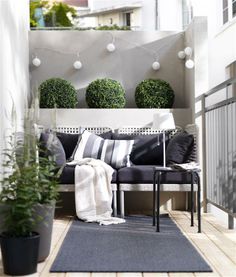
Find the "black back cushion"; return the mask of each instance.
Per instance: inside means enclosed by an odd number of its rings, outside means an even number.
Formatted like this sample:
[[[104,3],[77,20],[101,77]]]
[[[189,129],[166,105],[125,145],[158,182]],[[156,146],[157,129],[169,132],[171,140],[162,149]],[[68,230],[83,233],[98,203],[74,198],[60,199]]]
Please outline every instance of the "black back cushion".
[[[56,134],[59,139],[61,142],[65,151],[67,161],[70,157],[71,157],[74,150],[81,135],[82,134],[70,134],[58,132]],[[105,139],[111,139],[112,135],[112,132],[111,131],[98,135]]]
[[[79,136],[79,134],[70,134],[57,132],[56,134],[58,138],[62,144],[63,147],[66,155],[66,159],[68,159],[72,154],[77,143]]]
[[[158,134],[148,135],[137,135],[117,134],[113,134],[113,139],[133,139],[135,140],[132,151],[130,155],[130,159],[133,164],[138,165],[162,165],[163,163],[163,136],[162,134],[156,135]],[[167,134],[166,137],[166,147],[168,144],[169,137]]]
[[[166,152],[166,157],[167,165],[173,163],[177,163],[179,164],[187,162],[188,159],[190,155],[193,150],[194,144],[194,139],[193,135],[189,134],[185,131],[175,135],[169,142]]]

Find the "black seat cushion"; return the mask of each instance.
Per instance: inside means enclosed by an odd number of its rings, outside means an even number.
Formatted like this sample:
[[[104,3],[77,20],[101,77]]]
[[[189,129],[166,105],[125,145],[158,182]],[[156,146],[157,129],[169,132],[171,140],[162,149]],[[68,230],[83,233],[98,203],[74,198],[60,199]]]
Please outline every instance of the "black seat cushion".
[[[72,166],[66,165],[64,168],[60,177],[59,183],[62,184],[74,184],[74,178],[75,180],[74,174],[75,170],[75,166]],[[112,183],[117,183],[117,172],[115,169],[112,177]]]
[[[129,140],[134,139],[135,141],[130,156],[130,160],[133,164],[138,165],[163,165],[163,135],[161,134],[145,135],[137,135],[117,134],[113,134],[112,138],[115,139],[127,139],[125,140],[131,139]],[[169,137],[170,136],[166,135],[166,146],[168,145]]]
[[[176,163],[180,164],[183,163],[187,162],[193,150],[194,144],[194,139],[193,135],[189,134],[185,131],[178,134],[177,134],[170,140],[166,150],[166,158],[167,164]]]
[[[137,165],[138,166],[134,166],[122,168],[118,170],[118,182],[121,183],[136,184],[147,183],[145,184],[153,183],[153,180],[154,166],[150,165],[151,166],[144,166],[146,165],[141,166]],[[181,172],[171,172],[163,174],[161,181],[162,183],[175,184],[179,184],[191,183],[191,178],[190,174],[188,174]]]

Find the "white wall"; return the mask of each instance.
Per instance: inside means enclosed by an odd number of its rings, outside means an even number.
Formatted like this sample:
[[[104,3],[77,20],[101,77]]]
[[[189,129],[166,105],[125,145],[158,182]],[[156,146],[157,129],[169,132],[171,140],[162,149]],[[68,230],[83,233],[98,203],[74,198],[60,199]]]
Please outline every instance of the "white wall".
[[[159,0],[158,3],[159,23],[159,30],[163,31],[178,30],[182,30],[182,0]]]
[[[28,59],[29,48],[28,43],[29,17],[29,0],[0,0],[0,36],[1,40],[0,47],[0,119],[1,122],[0,127],[0,132],[1,150],[6,146],[4,136],[11,125],[10,118],[11,118],[12,98],[15,102],[18,121],[17,123],[18,129],[22,123],[21,120],[24,114],[24,105],[28,95],[29,91]]]

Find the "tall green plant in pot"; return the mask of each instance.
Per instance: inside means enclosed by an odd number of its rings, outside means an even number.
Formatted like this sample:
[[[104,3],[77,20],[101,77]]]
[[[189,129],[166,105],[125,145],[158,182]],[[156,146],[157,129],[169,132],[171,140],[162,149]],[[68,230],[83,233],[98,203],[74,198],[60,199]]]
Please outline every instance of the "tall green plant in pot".
[[[50,252],[52,233],[56,202],[58,195],[58,179],[62,169],[66,161],[65,154],[64,155],[64,159],[58,163],[58,158],[57,156],[58,148],[62,147],[62,146],[54,131],[51,130],[50,132],[43,131],[37,137],[38,141],[37,148],[39,153],[38,158],[39,161],[38,166],[38,182],[37,184],[39,192],[37,202],[34,207],[34,217],[42,219],[38,221],[33,229],[40,234],[40,238],[39,251],[38,261],[41,262],[45,260],[48,256]],[[35,89],[34,94],[34,98],[33,98],[31,111],[34,115],[34,120],[33,124],[37,126],[38,121],[39,101],[39,91]],[[56,127],[56,110],[54,107],[53,114],[53,129],[57,128]],[[62,149],[63,153],[65,151]]]
[[[12,136],[9,144],[10,148],[4,151],[5,159],[3,166],[2,190],[0,196],[1,206],[5,206],[2,210],[3,229],[4,231],[1,235],[1,247],[4,273],[11,275],[24,275],[36,272],[37,266],[39,243],[39,234],[34,232],[34,227],[38,219],[34,216],[34,207],[37,202],[39,193],[38,186],[34,185],[38,182],[38,165],[37,156],[35,151],[36,147],[36,142],[33,135],[25,130],[22,140],[16,140],[16,136]]]
[[[37,211],[37,207],[41,202],[46,191],[46,188],[52,192],[53,198],[56,197],[57,184],[55,170],[56,169],[54,160],[44,157],[38,155],[38,149],[39,143],[37,135],[32,127],[34,122],[35,109],[28,110],[24,123],[24,131],[19,138],[18,133],[14,132],[10,139],[9,147],[4,152],[5,159],[2,165],[3,168],[2,189],[0,196],[1,209],[2,227],[3,231],[1,235],[1,247],[4,271],[8,275],[25,275],[34,273],[37,269],[38,256],[39,250],[39,234],[34,231],[38,223],[44,224]]]

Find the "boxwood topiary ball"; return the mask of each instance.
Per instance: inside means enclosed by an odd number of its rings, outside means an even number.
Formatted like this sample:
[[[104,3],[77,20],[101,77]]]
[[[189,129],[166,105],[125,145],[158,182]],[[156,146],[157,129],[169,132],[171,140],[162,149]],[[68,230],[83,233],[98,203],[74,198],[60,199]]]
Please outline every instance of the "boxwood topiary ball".
[[[41,83],[39,87],[40,97],[40,107],[43,108],[54,108],[55,106],[58,108],[76,108],[77,102],[78,104],[77,98],[77,94],[76,90],[72,84],[66,80],[59,78],[51,78]]]
[[[86,91],[86,99],[87,105],[91,108],[122,108],[124,107],[126,102],[125,97],[125,92],[123,88],[119,82],[111,79],[106,78],[104,79],[98,79],[90,83]]]
[[[163,80],[159,79],[146,79],[148,80],[144,80],[136,87],[135,96],[135,101],[138,108],[171,108],[174,102],[174,96],[175,98],[174,92],[169,83]]]

